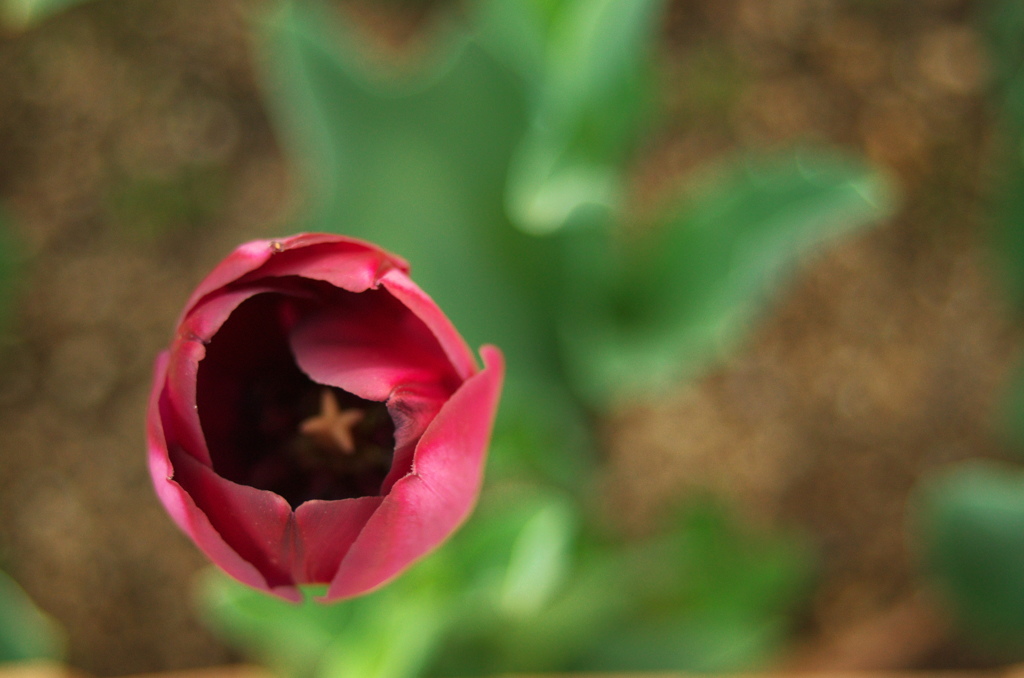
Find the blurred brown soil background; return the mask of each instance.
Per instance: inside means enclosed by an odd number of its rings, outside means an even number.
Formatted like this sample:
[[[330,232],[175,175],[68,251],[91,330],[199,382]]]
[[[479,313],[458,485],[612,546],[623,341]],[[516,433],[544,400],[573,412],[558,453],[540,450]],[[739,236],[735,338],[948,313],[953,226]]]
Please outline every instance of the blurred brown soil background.
[[[778,296],[741,350],[704,378],[648,403],[623,405],[606,421],[609,495],[628,530],[638,530],[686,493],[709,488],[728,496],[755,525],[803,527],[816,536],[823,573],[801,637],[812,666],[844,668],[840,646],[876,627],[875,663],[897,667],[962,665],[984,661],[958,648],[939,621],[918,613],[913,559],[905,539],[905,501],[917,477],[956,460],[1004,453],[991,428],[1006,376],[1020,343],[985,257],[986,191],[994,134],[983,102],[989,69],[973,20],[978,2],[939,0],[891,3],[863,0],[676,0],[672,5],[658,54],[662,85],[656,125],[635,166],[633,211],[653,210],[697,168],[729,149],[778,147],[800,140],[834,143],[862,153],[891,172],[903,189],[903,206],[894,219],[812,258]],[[296,205],[294,186],[261,102],[247,17],[259,5],[243,0],[98,0],[25,31],[0,34],[0,199],[15,217],[24,266],[13,330],[0,357],[0,563],[68,631],[72,664],[99,676],[214,665],[233,657],[198,624],[191,607],[191,583],[205,560],[171,523],[153,497],[146,468],[143,422],[152,357],[166,342],[183,300],[204,272],[240,241],[285,232]],[[366,0],[347,8],[387,43],[404,44],[427,24],[424,13]]]

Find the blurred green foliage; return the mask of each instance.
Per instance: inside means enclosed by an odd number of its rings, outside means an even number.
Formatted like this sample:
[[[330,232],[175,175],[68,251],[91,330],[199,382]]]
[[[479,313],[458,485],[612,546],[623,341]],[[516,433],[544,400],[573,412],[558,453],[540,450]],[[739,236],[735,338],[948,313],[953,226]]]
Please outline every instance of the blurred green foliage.
[[[792,535],[753,535],[740,528],[720,505],[707,500],[693,503],[672,526],[651,538],[623,544],[594,533],[570,496],[528,485],[506,484],[492,487],[467,525],[442,549],[391,584],[362,598],[327,607],[308,601],[300,608],[251,590],[216,573],[208,579],[202,601],[218,628],[283,675],[295,678],[330,677],[476,676],[500,673],[642,669],[724,671],[758,667],[790,629],[794,603],[809,587],[812,560],[804,542]]]
[[[592,641],[585,659],[578,667],[586,670],[727,672],[757,669],[780,647],[791,629],[796,608],[809,591],[814,572],[812,550],[801,535],[756,533],[739,524],[725,507],[710,496],[689,501],[661,535],[629,546],[622,559],[619,576],[628,581],[629,611]]]
[[[640,394],[676,380],[682,375],[692,376],[742,336],[771,293],[779,289],[797,262],[824,242],[889,215],[895,204],[887,179],[861,161],[833,151],[809,148],[783,154],[747,155],[724,162],[649,230],[650,235],[607,261],[600,257],[583,258],[596,269],[582,274],[593,283],[579,288],[578,295],[592,297],[577,301],[563,319],[563,336],[570,340],[573,373],[591,399],[601,402],[625,391]],[[592,291],[604,280],[607,298],[594,301]]]
[[[989,101],[1003,137],[1003,141],[995,159],[999,166],[996,195],[994,235],[995,243],[994,252],[1000,263],[1011,299],[1019,309],[1024,309],[1024,70],[1024,7],[1011,0],[1000,0],[988,4],[983,8],[982,21],[993,73]]]
[[[0,663],[45,659],[59,659],[62,654],[63,639],[58,629],[50,619],[40,612],[20,587],[5,574],[0,571]]]
[[[977,461],[959,466],[931,479],[920,488],[915,503],[916,517],[922,552],[928,563],[930,572],[976,643],[987,650],[1007,653],[1007,658],[1018,658],[1024,654],[1024,500],[1024,470],[990,462]]]
[[[624,164],[639,138],[651,99],[652,79],[651,54],[664,0],[574,0],[559,2],[510,3],[497,0],[483,3],[482,36],[517,55],[534,54],[521,68],[532,86],[530,126],[520,142],[508,173],[507,206],[517,224],[528,233],[545,234],[560,229],[578,208],[592,205],[616,208],[622,198]]]

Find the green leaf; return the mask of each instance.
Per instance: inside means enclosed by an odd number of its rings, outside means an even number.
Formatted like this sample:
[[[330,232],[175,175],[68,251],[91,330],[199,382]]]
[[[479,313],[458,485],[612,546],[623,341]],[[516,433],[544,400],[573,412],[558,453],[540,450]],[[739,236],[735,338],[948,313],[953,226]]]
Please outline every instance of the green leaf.
[[[1024,58],[1024,7],[1014,0],[995,0],[980,6],[982,32],[988,52],[992,75],[991,97],[1005,123],[1016,137],[1024,131]]]
[[[581,538],[580,508],[560,492],[520,483],[503,483],[485,492],[479,509],[446,550],[451,560],[460,564],[456,577],[463,583],[456,595],[461,599],[453,623],[427,675],[467,676],[564,670],[595,633],[612,625],[615,611],[624,606],[616,589],[624,575],[606,554],[594,554]]]
[[[596,233],[579,236],[577,246],[584,244],[591,250],[576,258],[581,270],[575,275],[585,280],[611,280],[605,300],[588,297],[587,285],[579,285],[563,316],[568,362],[582,392],[597,403],[624,393],[648,391],[683,375],[692,375],[738,339],[764,303],[808,252],[855,229],[883,218],[893,209],[893,189],[881,174],[862,163],[831,151],[806,149],[797,152],[751,156],[734,160],[705,175],[702,182],[662,221],[654,236],[617,260]]]
[[[993,254],[1011,300],[1019,310],[1024,309],[1024,205],[1024,7],[1020,3],[1007,0],[996,0],[981,7],[983,34],[988,49],[993,76],[988,99],[996,114],[1003,143],[996,147],[1000,173],[993,180],[995,199],[995,222],[993,232]]]
[[[567,392],[562,384],[536,380],[527,383],[521,381],[510,383],[502,397],[502,403],[491,443],[486,477],[498,480],[509,479],[551,485],[584,497],[591,491],[596,469],[595,451],[597,447],[586,414]]]
[[[585,665],[585,670],[602,671],[654,672],[659,671],[685,671],[715,673],[749,671],[761,668],[773,652],[777,652],[785,640],[786,627],[775,619],[754,619],[741,616],[720,618],[708,617],[695,617],[666,621],[632,623],[619,633],[605,640]]]
[[[664,4],[663,0],[569,0],[559,4],[550,27],[546,32],[546,54],[538,76],[540,84],[531,126],[510,169],[508,204],[516,223],[527,232],[545,234],[561,228],[574,211],[587,204],[615,208],[621,199],[623,162],[641,132],[651,93],[652,48]]]
[[[993,182],[996,194],[995,222],[992,234],[992,255],[1006,294],[1019,312],[1024,310],[1024,161],[1024,136],[1018,136],[1011,139],[1013,145],[1004,156],[1001,175]]]
[[[413,594],[406,588],[400,588],[380,597],[366,613],[358,626],[349,627],[349,633],[336,639],[325,656],[319,674],[324,678],[413,678],[422,674],[448,621],[446,613],[447,603],[436,595]]]
[[[304,173],[311,200],[311,213],[305,227],[370,239],[410,260],[414,278],[444,309],[471,344],[496,343],[505,351],[512,380],[531,374],[557,379],[557,360],[551,328],[551,287],[556,265],[551,245],[511,229],[504,212],[504,190],[508,161],[526,125],[526,94],[520,77],[478,45],[467,29],[457,27],[442,37],[427,67],[399,82],[375,76],[359,55],[357,44],[339,15],[319,11],[312,5],[286,2],[267,22],[265,36],[270,98],[280,130]]]
[[[441,556],[435,554],[386,587],[363,597],[334,604],[321,604],[312,597],[297,605],[270,596],[237,583],[212,569],[200,587],[200,605],[204,616],[213,628],[248,654],[263,662],[277,673],[294,678],[409,678],[420,674],[447,622],[450,593],[445,590],[450,585]],[[321,595],[323,587],[318,587],[314,594]]]
[[[244,586],[211,569],[200,584],[200,604],[203,615],[213,629],[249,654],[264,662],[275,671],[292,678],[314,676],[320,660],[339,629],[352,622],[350,609],[341,605],[321,608],[309,600],[300,605],[289,604]]]
[[[999,173],[992,182],[995,196],[991,254],[995,264],[994,269],[1000,274],[1008,297],[1019,314],[1024,308],[1024,7],[1019,2],[997,0],[982,6],[983,33],[989,53],[993,78],[988,98],[1001,124],[1002,144],[996,147]],[[1007,398],[1003,404],[1002,432],[1020,453],[1024,453],[1024,373],[1019,366],[1015,371]]]
[[[606,635],[598,637],[578,668],[600,671],[736,671],[756,668],[780,648],[810,590],[814,562],[804,538],[786,533],[758,534],[743,527],[719,502],[706,497],[689,505],[669,532],[638,544],[621,556],[630,609]]]
[[[37,659],[58,659],[62,657],[63,637],[57,626],[37,608],[17,584],[0,571],[0,663],[32,660]]]
[[[1002,650],[1017,659],[1024,657],[1024,474],[1018,469],[992,462],[974,461],[957,467],[923,482],[913,501],[915,523],[928,570],[951,603],[961,623],[978,644],[990,650]]]
[[[515,541],[502,585],[501,608],[508,614],[524,617],[535,614],[549,602],[553,593],[564,581],[568,573],[568,555],[575,527],[573,513],[563,505],[552,504],[535,513],[523,527]]]
[[[1001,406],[996,424],[1000,428],[1004,438],[1018,455],[1024,455],[1024,365],[1017,365],[1010,375],[1006,392],[1002,394]]]
[[[543,78],[548,38],[552,22],[562,0],[524,0],[520,2],[509,2],[505,0],[477,0],[473,6],[473,21],[480,43],[492,54],[521,76],[530,93],[530,98],[535,100]]]

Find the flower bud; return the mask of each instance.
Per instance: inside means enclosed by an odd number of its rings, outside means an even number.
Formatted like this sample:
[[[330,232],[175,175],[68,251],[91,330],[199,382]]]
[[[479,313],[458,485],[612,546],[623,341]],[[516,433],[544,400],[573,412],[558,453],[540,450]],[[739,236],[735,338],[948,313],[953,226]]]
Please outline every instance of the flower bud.
[[[157,494],[175,522],[217,566],[239,581],[288,599],[300,600],[299,584],[328,584],[327,601],[365,594],[389,581],[444,541],[465,519],[475,503],[503,377],[503,357],[496,347],[482,347],[483,370],[455,328],[432,300],[410,280],[406,262],[368,243],[334,235],[304,234],[281,240],[250,242],[238,248],[209,274],[189,299],[170,347],[158,356],[147,420],[149,466]]]

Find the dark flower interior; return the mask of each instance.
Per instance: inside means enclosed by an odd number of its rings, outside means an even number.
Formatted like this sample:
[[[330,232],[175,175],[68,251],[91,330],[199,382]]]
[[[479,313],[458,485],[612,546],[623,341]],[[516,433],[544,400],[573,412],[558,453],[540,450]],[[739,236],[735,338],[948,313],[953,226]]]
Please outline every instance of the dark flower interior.
[[[332,288],[326,291],[315,284],[302,286],[316,294],[261,293],[244,301],[231,315],[209,343],[198,371],[197,398],[200,420],[216,473],[230,481],[280,494],[294,508],[308,500],[329,500],[378,495],[392,463],[395,445],[395,426],[385,404],[362,399],[341,389],[317,384],[299,369],[286,336],[293,320],[326,304],[336,304],[343,310],[346,292]]]

